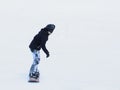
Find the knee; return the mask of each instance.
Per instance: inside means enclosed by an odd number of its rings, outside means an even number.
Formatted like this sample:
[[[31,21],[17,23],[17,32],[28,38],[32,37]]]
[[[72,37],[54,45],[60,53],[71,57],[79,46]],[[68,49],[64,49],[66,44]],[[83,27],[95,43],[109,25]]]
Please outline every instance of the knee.
[[[40,60],[40,58],[37,58],[35,61],[36,65],[39,64]]]

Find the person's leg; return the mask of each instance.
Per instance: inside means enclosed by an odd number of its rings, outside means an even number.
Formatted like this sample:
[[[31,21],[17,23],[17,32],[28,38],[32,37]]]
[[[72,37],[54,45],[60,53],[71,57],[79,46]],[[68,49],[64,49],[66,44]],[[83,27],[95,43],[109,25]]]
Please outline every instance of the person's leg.
[[[35,50],[31,53],[33,53],[33,62],[30,69],[30,73],[35,72],[39,72],[38,67],[40,60],[40,51],[36,50]]]

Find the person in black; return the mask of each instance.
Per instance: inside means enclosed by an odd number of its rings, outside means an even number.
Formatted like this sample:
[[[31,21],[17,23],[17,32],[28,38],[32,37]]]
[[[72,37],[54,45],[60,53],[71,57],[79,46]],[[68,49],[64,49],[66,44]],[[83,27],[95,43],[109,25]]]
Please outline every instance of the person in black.
[[[30,49],[33,55],[33,62],[30,68],[29,76],[32,77],[38,75],[39,77],[38,63],[39,65],[40,59],[40,52],[41,48],[45,53],[47,58],[50,56],[49,52],[46,47],[46,43],[48,39],[48,36],[52,33],[55,28],[55,25],[53,24],[48,24],[47,26],[41,29],[39,33],[35,35],[29,46]]]

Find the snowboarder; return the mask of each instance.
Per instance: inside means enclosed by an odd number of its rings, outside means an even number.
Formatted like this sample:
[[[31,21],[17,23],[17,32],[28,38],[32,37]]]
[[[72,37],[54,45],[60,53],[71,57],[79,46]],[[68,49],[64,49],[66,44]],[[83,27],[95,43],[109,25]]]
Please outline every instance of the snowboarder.
[[[42,49],[46,55],[47,59],[50,55],[49,52],[46,47],[46,41],[48,40],[48,36],[52,33],[55,28],[55,25],[53,24],[48,24],[48,25],[40,30],[38,34],[35,35],[29,46],[30,49],[33,55],[33,62],[30,68],[29,74],[30,80],[29,81],[35,82],[33,81],[38,82],[39,82],[39,74],[38,65],[40,62],[40,53],[41,47]]]

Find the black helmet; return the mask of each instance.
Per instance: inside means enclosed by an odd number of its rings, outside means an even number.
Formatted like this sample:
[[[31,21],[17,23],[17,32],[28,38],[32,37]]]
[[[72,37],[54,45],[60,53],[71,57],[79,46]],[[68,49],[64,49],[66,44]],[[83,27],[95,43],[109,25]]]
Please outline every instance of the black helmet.
[[[52,33],[55,28],[55,25],[53,24],[48,24],[45,28],[49,29],[47,30],[50,31]]]

